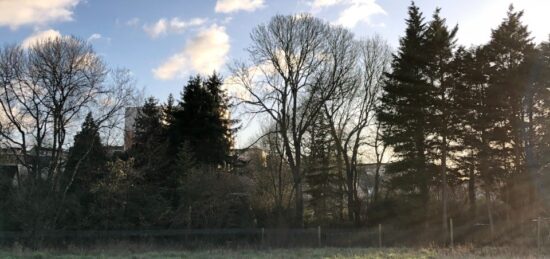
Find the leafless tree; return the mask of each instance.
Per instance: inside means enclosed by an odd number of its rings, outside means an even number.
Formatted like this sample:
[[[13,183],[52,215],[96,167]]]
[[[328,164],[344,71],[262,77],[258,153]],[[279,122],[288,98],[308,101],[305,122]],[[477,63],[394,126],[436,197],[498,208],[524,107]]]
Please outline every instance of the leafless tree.
[[[338,87],[333,98],[324,103],[323,110],[331,126],[331,134],[336,146],[339,155],[343,161],[343,166],[345,170],[348,212],[349,220],[360,225],[361,206],[357,191],[359,173],[358,166],[360,159],[360,151],[366,145],[367,127],[374,126],[376,105],[380,94],[384,75],[388,68],[391,57],[390,48],[384,40],[377,36],[357,43],[357,54],[353,53],[351,57],[346,57],[356,60],[355,71],[347,71],[342,76],[338,77],[339,81],[334,82]]]
[[[292,173],[295,190],[295,221],[297,225],[303,226],[303,200],[302,183],[303,173],[302,162],[303,152],[302,139],[327,100],[332,98],[338,86],[341,74],[353,68],[352,63],[340,63],[342,57],[352,56],[351,47],[353,43],[353,35],[343,28],[331,26],[319,19],[306,15],[283,16],[279,15],[272,18],[268,24],[256,27],[251,34],[252,44],[248,50],[250,57],[251,64],[242,63],[233,65],[232,69],[234,83],[243,87],[247,93],[242,102],[251,107],[250,112],[265,114],[274,121],[283,147],[285,156]]]
[[[133,82],[127,70],[110,70],[87,42],[73,37],[58,37],[40,42],[27,49],[16,45],[0,48],[0,130],[1,142],[2,147],[11,150],[13,154],[22,153],[16,156],[24,170],[17,173],[16,192],[26,204],[22,207],[35,208],[27,213],[36,215],[29,227],[33,231],[55,227],[56,220],[67,191],[75,176],[78,166],[74,172],[64,172],[65,151],[76,126],[87,112],[91,112],[99,126],[107,132],[116,127],[124,107],[130,103],[134,94]],[[61,179],[68,175],[70,179]],[[51,215],[45,212],[52,211]]]

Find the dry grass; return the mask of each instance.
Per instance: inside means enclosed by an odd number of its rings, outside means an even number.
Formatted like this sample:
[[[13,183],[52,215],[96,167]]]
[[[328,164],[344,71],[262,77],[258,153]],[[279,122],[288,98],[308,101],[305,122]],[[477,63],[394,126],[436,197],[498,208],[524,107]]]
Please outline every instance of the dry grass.
[[[48,249],[37,251],[32,251],[16,246],[10,249],[0,250],[0,258],[206,258],[222,259],[235,258],[332,258],[336,259],[345,258],[546,258],[550,256],[550,251],[544,251],[540,252],[535,249],[516,247],[490,247],[476,248],[468,246],[463,246],[452,249],[447,249],[431,247],[425,248],[311,248],[285,249],[223,249],[219,248],[211,249],[186,250],[182,249],[161,249],[157,247],[137,246],[129,244],[113,244],[115,245],[98,248],[83,248],[71,247],[61,250]]]

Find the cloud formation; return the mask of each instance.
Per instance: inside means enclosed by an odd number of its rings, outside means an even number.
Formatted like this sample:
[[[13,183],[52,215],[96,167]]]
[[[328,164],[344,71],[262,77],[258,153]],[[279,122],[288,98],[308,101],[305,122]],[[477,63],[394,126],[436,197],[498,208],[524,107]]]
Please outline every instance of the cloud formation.
[[[342,0],[314,0],[309,3],[314,9],[318,9],[326,7],[329,7],[340,3],[344,1]]]
[[[352,28],[360,23],[364,23],[372,25],[371,18],[372,16],[380,14],[384,15],[388,13],[374,0],[314,0],[308,3],[312,8],[314,12],[327,7],[332,7],[337,5],[341,5],[345,8],[339,13],[338,18],[335,22],[336,24],[341,25],[348,28]]]
[[[43,25],[50,22],[65,21],[72,21],[73,9],[79,2],[79,0],[0,0],[0,26],[7,26],[14,30],[21,26],[30,25]]]
[[[134,27],[138,25],[140,21],[140,19],[136,17],[135,17],[133,18],[132,18],[126,21],[126,23],[125,23],[127,26]]]
[[[23,41],[21,45],[24,48],[29,48],[38,43],[43,42],[46,40],[55,38],[60,37],[61,37],[61,33],[56,30],[50,29],[48,30],[36,32],[31,35],[25,39]]]
[[[91,35],[87,40],[89,42],[96,40],[102,39],[103,38],[101,34],[97,33],[95,33]]]
[[[264,0],[217,0],[215,8],[215,12],[220,13],[230,13],[240,11],[245,11],[250,12],[260,8],[264,7]]]
[[[219,69],[225,64],[230,47],[229,37],[225,31],[225,27],[215,24],[198,32],[197,35],[188,41],[182,51],[173,55],[161,65],[153,70],[154,77],[161,80],[170,80],[184,75],[192,71],[194,72],[206,74]]]
[[[156,38],[162,35],[169,33],[180,33],[184,31],[190,27],[194,27],[202,25],[207,21],[207,19],[201,18],[194,18],[187,21],[183,21],[176,17],[175,17],[170,20],[163,18],[159,19],[155,24],[149,25],[147,24],[143,26],[144,31],[152,38]]]

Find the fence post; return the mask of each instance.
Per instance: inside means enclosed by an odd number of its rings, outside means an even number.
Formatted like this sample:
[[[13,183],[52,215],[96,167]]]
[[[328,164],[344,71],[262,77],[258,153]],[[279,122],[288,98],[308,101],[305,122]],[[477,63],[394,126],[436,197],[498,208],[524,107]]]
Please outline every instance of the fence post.
[[[264,240],[265,230],[262,226],[261,231],[261,245],[263,246],[265,244]]]
[[[453,225],[453,220],[452,218],[448,219],[450,220],[450,245],[452,249],[454,246],[454,240]]]
[[[542,246],[541,239],[541,218],[539,215],[537,218],[537,246],[539,250],[540,250]]]
[[[380,223],[378,226],[378,245],[381,249],[382,245],[382,226]]]
[[[320,247],[322,246],[321,237],[321,226],[318,226],[317,232],[318,242],[318,246]]]

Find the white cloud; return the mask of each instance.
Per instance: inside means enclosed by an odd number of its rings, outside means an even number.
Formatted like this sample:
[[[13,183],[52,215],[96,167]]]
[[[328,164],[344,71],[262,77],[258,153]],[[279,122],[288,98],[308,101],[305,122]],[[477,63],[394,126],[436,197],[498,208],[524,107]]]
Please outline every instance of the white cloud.
[[[352,0],[350,5],[339,14],[339,17],[336,23],[345,27],[352,28],[356,26],[359,22],[363,22],[367,24],[372,24],[370,19],[373,15],[382,14],[386,14],[385,10],[374,0]]]
[[[160,36],[171,32],[176,33],[180,33],[184,31],[188,28],[203,25],[207,20],[203,18],[194,18],[190,20],[186,21],[181,20],[176,17],[169,20],[163,18],[159,19],[155,24],[151,25],[144,25],[143,28],[148,35],[152,38],[156,38]]]
[[[34,45],[49,39],[58,38],[56,37],[61,37],[61,33],[56,30],[51,29],[47,30],[34,33],[30,36],[23,40],[22,44],[20,45],[24,48],[29,48]]]
[[[87,40],[89,42],[96,40],[102,39],[103,38],[101,34],[97,33],[95,33],[91,35]]]
[[[131,19],[127,21],[126,20],[126,25],[129,26],[134,27],[138,25],[140,21],[140,19],[136,17],[135,17]]]
[[[260,8],[264,7],[264,0],[217,0],[215,8],[215,12],[220,13],[230,13],[240,11],[246,11],[250,12]]]
[[[8,26],[14,30],[21,26],[28,25],[43,25],[51,22],[72,20],[73,13],[72,9],[78,4],[79,0],[0,0],[0,26]]]
[[[314,0],[309,3],[314,9],[322,8],[327,7],[329,7],[340,3],[344,0]]]
[[[161,80],[170,80],[183,75],[191,71],[205,74],[210,73],[214,70],[219,70],[225,64],[230,47],[229,38],[224,27],[215,24],[201,31],[194,37],[188,41],[182,51],[172,56],[165,62],[161,65],[153,70],[154,76]]]
[[[362,22],[367,24],[376,26],[380,26],[380,24],[373,24],[371,21],[371,17],[375,15],[382,14],[384,15],[388,13],[374,0],[313,0],[308,3],[312,8],[312,12],[316,12],[323,8],[332,7],[336,5],[340,5],[344,7],[342,11],[339,13],[338,18],[334,23],[349,28],[353,28],[358,24]]]

